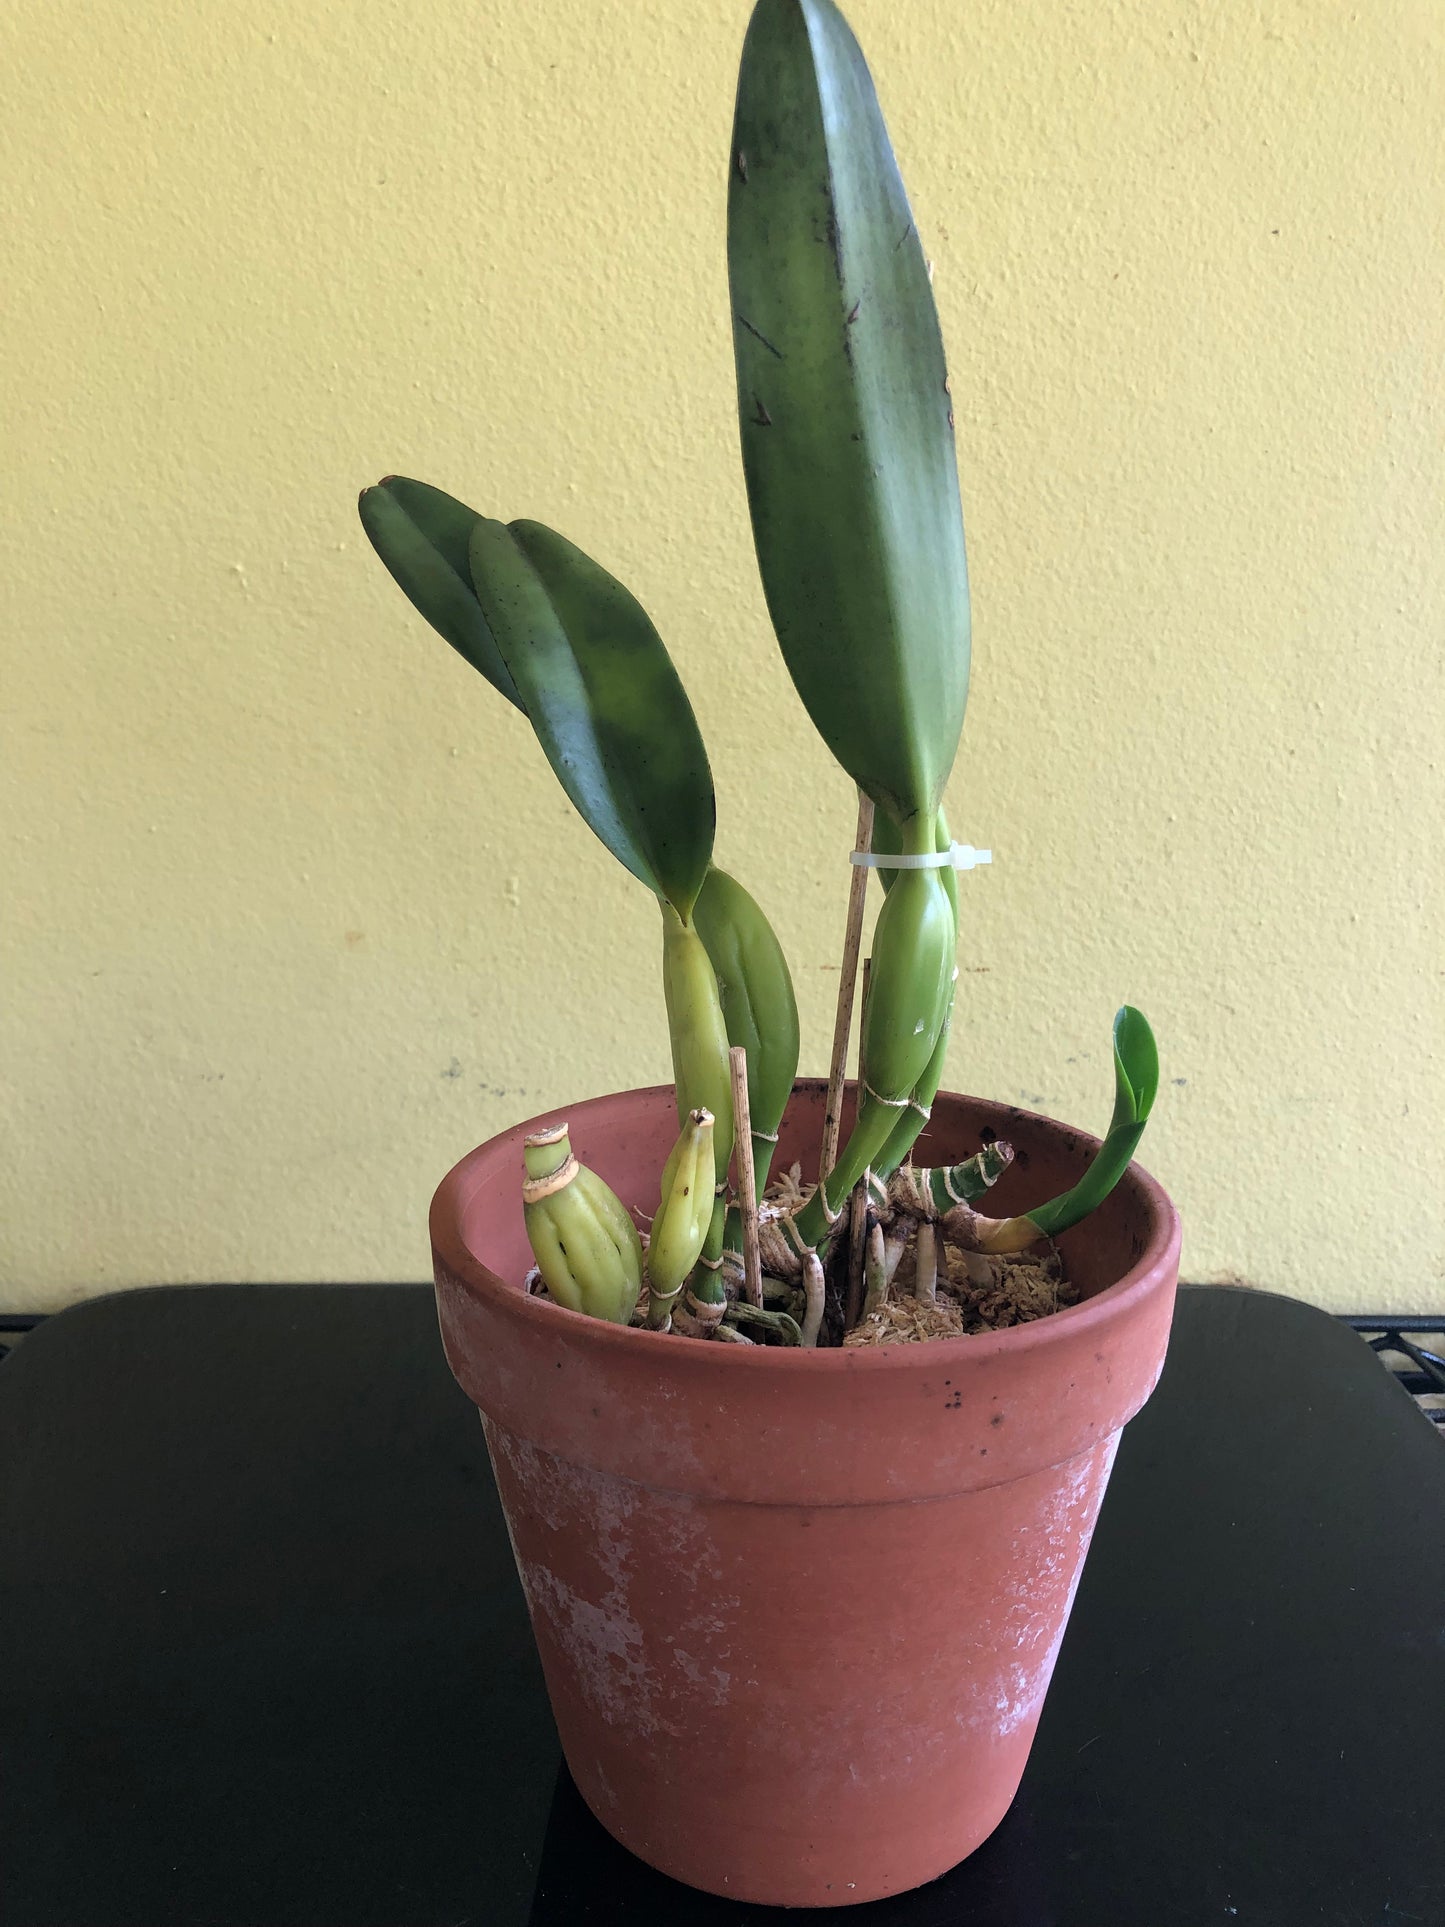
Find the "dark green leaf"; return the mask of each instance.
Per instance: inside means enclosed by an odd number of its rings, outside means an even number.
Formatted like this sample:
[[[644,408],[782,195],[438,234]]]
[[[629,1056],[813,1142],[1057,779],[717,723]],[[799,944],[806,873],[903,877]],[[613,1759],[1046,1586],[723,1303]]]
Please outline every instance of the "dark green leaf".
[[[359,516],[372,545],[399,586],[429,623],[510,702],[523,708],[516,686],[500,654],[473,589],[467,550],[472,530],[480,517],[466,505],[432,486],[402,477],[390,477],[360,494]]]
[[[969,617],[966,563],[943,349],[923,253],[867,68],[853,35],[832,0],[759,0],[747,34],[739,83],[729,197],[728,247],[744,469],[762,582],[787,667],[817,729],[853,780],[904,825],[935,810],[956,752],[968,689]]]
[[[478,517],[469,545],[471,575],[483,614],[554,771],[585,821],[625,867],[687,919],[705,876],[712,848],[715,808],[709,765],[693,712],[664,646],[643,609],[620,583],[566,539],[535,522],[501,523]]]

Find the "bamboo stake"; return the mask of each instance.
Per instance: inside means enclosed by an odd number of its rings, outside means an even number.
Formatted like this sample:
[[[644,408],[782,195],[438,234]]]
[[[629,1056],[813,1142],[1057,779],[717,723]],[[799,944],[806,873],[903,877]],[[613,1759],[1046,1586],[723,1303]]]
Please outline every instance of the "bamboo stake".
[[[864,865],[852,867],[840,981],[839,985],[818,1181],[821,1188],[836,1163],[840,1131],[842,1097],[869,871]],[[870,851],[874,816],[874,802],[860,791],[855,846],[861,852]]]
[[[867,1030],[871,980],[872,959],[870,955],[862,960],[860,990],[858,1000],[859,1012],[857,1064],[854,1122],[862,1108],[863,1094],[867,1082],[868,1072],[864,1046]]]
[[[733,1046],[729,1053],[734,1113],[734,1134],[743,1240],[744,1288],[748,1302],[761,1310],[763,1302],[758,1212],[747,1081],[746,1049],[742,1046]]]
[[[936,1230],[933,1221],[925,1220],[919,1224],[916,1241],[915,1254],[916,1267],[914,1296],[921,1300],[937,1301],[938,1259]]]

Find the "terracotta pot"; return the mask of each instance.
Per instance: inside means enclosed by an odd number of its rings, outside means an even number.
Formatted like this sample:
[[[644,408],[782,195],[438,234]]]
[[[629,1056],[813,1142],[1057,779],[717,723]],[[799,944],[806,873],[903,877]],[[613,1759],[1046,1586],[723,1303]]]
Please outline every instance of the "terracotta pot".
[[[522,1138],[534,1119],[478,1148],[448,1175],[433,1200],[431,1227],[442,1338],[455,1377],[479,1407],[568,1767],[598,1820],[644,1861],[695,1887],[743,1900],[789,1906],[859,1903],[927,1882],[974,1850],[1003,1818],[1022,1774],[1122,1427],[1150,1395],[1163,1364],[1177,1276],[1179,1221],[1161,1189],[1135,1165],[1104,1207],[1060,1242],[1087,1302],[1036,1323],[988,1336],[859,1350],[751,1349],[667,1338],[603,1323],[526,1296],[517,1288],[530,1263],[519,1199]],[[1018,1162],[994,1194],[1003,1213],[1054,1193],[1078,1176],[1095,1141],[1037,1115],[941,1094],[919,1162],[958,1161],[990,1130],[1015,1144]],[[567,1110],[575,1151],[629,1202],[647,1207],[676,1127],[670,1086],[585,1101]],[[812,1159],[821,1134],[823,1086],[800,1083],[782,1133],[781,1160]]]

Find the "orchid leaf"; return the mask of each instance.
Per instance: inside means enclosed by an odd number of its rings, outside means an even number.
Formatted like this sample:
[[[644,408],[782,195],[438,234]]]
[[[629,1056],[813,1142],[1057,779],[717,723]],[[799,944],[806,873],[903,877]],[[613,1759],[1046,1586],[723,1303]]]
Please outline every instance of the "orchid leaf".
[[[523,708],[516,686],[500,654],[473,587],[469,561],[469,537],[480,516],[457,499],[425,483],[394,475],[361,493],[358,507],[364,530],[383,563],[414,606],[449,644],[511,703]]]
[[[1083,1178],[1066,1193],[1024,1214],[1040,1232],[1051,1236],[1072,1226],[1103,1202],[1123,1175],[1142,1136],[1157,1093],[1159,1074],[1157,1048],[1150,1026],[1140,1011],[1127,1005],[1117,1012],[1112,1033],[1116,1091],[1113,1113],[1108,1132]]]
[[[936,810],[957,749],[967,693],[969,658],[968,584],[945,360],[924,256],[866,62],[833,0],[758,0],[746,37],[738,89],[729,195],[728,251],[743,460],[757,557],[768,606],[787,666],[807,711],[834,756],[858,785],[905,828]]]
[[[765,1150],[776,1133],[793,1090],[800,1049],[799,1015],[790,972],[778,939],[760,906],[738,881],[712,866],[697,901],[693,919],[714,970],[729,1044],[745,1050],[750,1114],[755,1134],[761,1134]]]
[[[470,573],[482,613],[553,770],[582,817],[622,864],[687,920],[707,872],[714,834],[715,800],[707,757],[690,703],[658,633],[639,603],[614,577],[562,536],[533,521],[501,522],[477,517],[469,542]]]

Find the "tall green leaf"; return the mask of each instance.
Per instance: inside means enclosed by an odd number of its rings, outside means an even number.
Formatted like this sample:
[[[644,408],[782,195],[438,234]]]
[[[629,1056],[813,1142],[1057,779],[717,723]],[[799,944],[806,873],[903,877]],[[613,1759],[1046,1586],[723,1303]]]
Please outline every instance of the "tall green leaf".
[[[715,801],[708,761],[692,709],[665,648],[644,609],[620,583],[567,539],[532,521],[505,524],[479,516],[470,534],[470,574],[482,613],[553,769],[584,820],[625,867],[687,919],[707,871],[714,833]]]
[[[495,642],[474,591],[469,562],[469,538],[479,518],[476,512],[438,488],[403,477],[393,476],[362,492],[358,505],[361,522],[378,556],[416,608],[451,646],[514,705],[524,706]]]
[[[728,212],[728,250],[743,457],[756,550],[769,609],[789,671],[816,728],[855,782],[906,827],[936,809],[957,749],[968,688],[969,616],[966,562],[943,348],[924,256],[867,67],[851,31],[832,0],[759,0],[746,37],[737,98]]]

